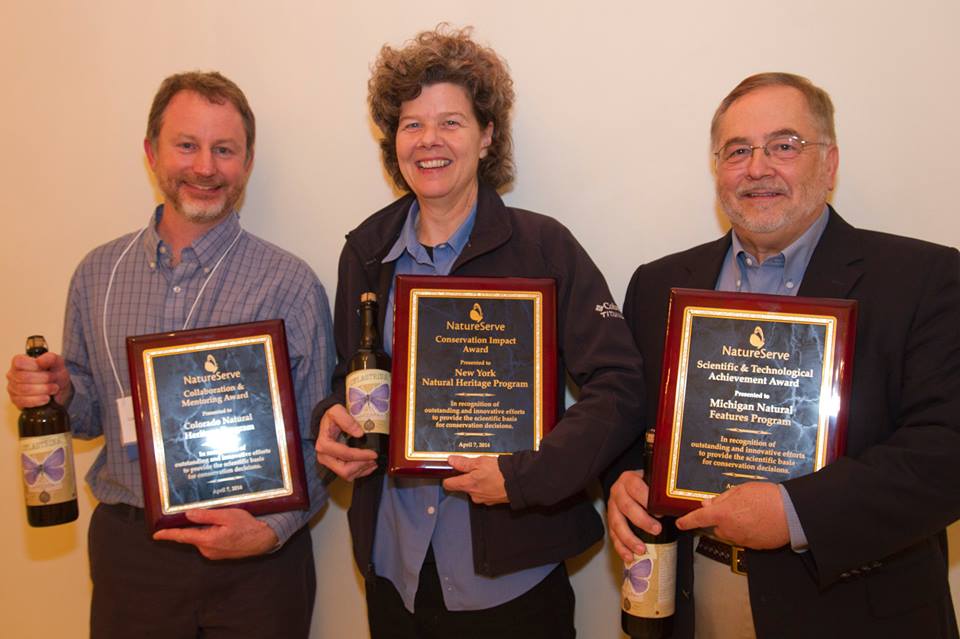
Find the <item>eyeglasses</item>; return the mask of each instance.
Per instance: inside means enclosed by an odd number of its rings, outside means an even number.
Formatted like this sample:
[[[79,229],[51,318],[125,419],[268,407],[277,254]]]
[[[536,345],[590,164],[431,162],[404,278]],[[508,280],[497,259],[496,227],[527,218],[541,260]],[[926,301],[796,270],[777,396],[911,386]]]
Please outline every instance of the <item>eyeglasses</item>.
[[[752,156],[755,150],[762,149],[764,153],[772,162],[779,163],[789,162],[797,158],[807,146],[829,145],[829,142],[809,142],[794,135],[786,135],[776,137],[761,145],[751,145],[741,142],[729,142],[714,153],[718,165],[726,168],[739,166],[747,162]]]

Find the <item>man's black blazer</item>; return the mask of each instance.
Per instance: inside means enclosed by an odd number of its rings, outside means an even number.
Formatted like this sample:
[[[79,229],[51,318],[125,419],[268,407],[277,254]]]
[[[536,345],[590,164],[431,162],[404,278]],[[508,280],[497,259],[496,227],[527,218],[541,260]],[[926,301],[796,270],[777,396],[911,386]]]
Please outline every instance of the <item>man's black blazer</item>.
[[[750,596],[758,637],[771,639],[879,637],[958,638],[958,631],[949,590],[945,527],[960,517],[960,256],[955,248],[852,227],[831,209],[829,222],[810,260],[798,295],[856,299],[859,305],[846,455],[818,472],[785,482],[808,539],[810,552],[799,554],[788,548],[771,551],[748,551]],[[729,232],[724,238],[638,267],[630,283],[623,309],[644,360],[647,428],[655,423],[669,290],[673,287],[713,289],[731,241]],[[676,638],[693,638],[692,537],[684,534],[680,547]],[[624,469],[642,468],[642,448],[638,442],[608,472],[608,484]]]

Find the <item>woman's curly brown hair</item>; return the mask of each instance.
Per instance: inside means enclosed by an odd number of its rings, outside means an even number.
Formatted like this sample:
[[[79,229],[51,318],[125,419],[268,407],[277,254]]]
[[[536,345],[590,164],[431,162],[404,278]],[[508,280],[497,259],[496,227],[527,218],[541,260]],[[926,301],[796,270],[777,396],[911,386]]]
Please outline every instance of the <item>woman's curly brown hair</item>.
[[[405,191],[411,190],[401,173],[396,152],[396,142],[401,104],[419,96],[423,87],[439,83],[451,83],[463,87],[471,100],[475,116],[482,128],[493,122],[493,141],[478,166],[478,178],[483,182],[498,189],[510,183],[514,176],[509,114],[514,100],[513,84],[505,61],[490,48],[478,45],[469,37],[473,28],[453,29],[442,23],[435,30],[421,32],[400,50],[384,45],[373,67],[368,86],[368,100],[372,117],[384,136],[380,143],[385,167],[398,187]]]

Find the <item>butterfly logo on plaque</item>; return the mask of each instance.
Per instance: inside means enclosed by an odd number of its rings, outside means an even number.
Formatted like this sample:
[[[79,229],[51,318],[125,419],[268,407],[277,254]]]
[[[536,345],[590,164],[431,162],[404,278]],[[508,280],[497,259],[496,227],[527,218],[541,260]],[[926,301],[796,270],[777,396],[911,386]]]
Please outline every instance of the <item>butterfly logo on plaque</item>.
[[[208,372],[212,374],[217,372],[219,368],[218,364],[216,360],[212,354],[208,354],[205,361],[204,365],[204,369]]]
[[[753,332],[749,338],[749,343],[757,349],[761,349],[765,344],[765,340],[762,328],[760,326],[756,326]]]
[[[474,303],[469,313],[469,318],[475,322],[482,322],[484,317],[482,309],[478,303]]]
[[[66,456],[64,447],[58,447],[48,454],[43,461],[38,463],[34,458],[22,453],[22,465],[25,481],[30,486],[35,485],[41,477],[46,476],[48,480],[55,483],[63,480],[65,473],[65,466]]]

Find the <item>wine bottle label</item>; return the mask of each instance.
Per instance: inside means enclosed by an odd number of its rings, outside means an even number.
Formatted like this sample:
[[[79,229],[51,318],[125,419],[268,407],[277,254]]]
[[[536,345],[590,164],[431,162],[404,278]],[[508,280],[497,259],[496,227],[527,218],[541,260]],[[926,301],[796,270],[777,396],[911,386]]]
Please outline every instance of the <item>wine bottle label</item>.
[[[673,615],[675,610],[675,590],[677,547],[677,541],[664,544],[646,543],[646,553],[634,556],[633,561],[625,567],[622,591],[622,609],[630,615],[645,618],[658,618]]]
[[[391,376],[389,371],[374,369],[365,369],[352,372],[347,375],[346,381],[348,410],[366,432],[389,435],[389,411]]]
[[[26,502],[27,506],[41,506],[71,501],[77,498],[71,433],[58,433],[58,434],[35,437],[24,437],[20,439],[20,458],[22,467]]]

